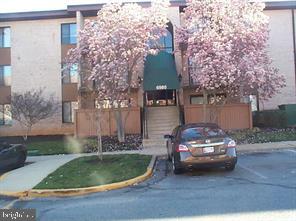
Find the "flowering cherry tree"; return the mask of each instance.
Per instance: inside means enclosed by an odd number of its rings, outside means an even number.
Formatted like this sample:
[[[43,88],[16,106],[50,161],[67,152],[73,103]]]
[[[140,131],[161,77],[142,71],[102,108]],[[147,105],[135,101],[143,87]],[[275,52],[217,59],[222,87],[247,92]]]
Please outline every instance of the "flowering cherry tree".
[[[187,0],[187,6],[183,14],[184,21],[177,34],[177,41],[187,49],[185,54],[189,59],[192,66],[191,76],[193,81],[198,87],[198,91],[203,91],[204,95],[221,93],[225,93],[228,98],[235,97],[241,98],[248,95],[255,94],[259,95],[260,99],[270,99],[274,94],[279,93],[281,88],[285,86],[285,80],[283,76],[279,74],[278,70],[271,65],[272,62],[267,53],[267,41],[269,36],[268,25],[268,17],[263,14],[264,3],[251,3],[247,0]]]
[[[137,4],[127,3],[129,4],[107,4],[99,11],[95,20],[86,20],[84,27],[80,32],[78,47],[69,52],[68,63],[80,63],[83,81],[95,81],[96,96],[99,108],[103,107],[107,103],[114,111],[116,119],[117,125],[118,138],[120,142],[124,142],[124,122],[121,111],[124,102],[130,102],[131,89],[138,87],[138,74],[141,70],[141,64],[148,54],[157,54],[157,40],[166,33],[167,15],[167,9],[169,6],[169,0],[153,0],[150,8],[143,8]]]

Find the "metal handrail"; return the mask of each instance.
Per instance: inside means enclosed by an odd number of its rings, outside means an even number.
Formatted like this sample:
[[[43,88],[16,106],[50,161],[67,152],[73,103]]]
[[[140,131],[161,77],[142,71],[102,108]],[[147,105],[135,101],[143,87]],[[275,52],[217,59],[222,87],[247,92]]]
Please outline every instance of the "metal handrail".
[[[143,131],[144,139],[148,139],[148,129],[147,114],[147,108],[145,105],[143,108],[143,113],[144,111],[143,116],[143,128],[144,126]]]

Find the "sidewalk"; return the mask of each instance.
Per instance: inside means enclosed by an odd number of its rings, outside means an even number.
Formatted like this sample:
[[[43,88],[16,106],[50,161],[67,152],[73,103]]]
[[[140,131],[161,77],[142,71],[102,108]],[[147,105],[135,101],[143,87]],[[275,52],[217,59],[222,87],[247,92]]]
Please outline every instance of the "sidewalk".
[[[30,190],[34,187],[46,177],[57,169],[61,166],[70,161],[74,159],[83,156],[87,156],[94,155],[97,153],[87,153],[83,154],[73,154],[61,155],[39,156],[32,156],[27,158],[26,164],[24,167],[13,170],[3,175],[0,179],[0,196],[2,192],[18,192]],[[286,141],[284,142],[265,143],[257,144],[250,144],[238,145],[237,150],[239,153],[242,152],[265,151],[281,149],[291,149],[296,148],[296,141]],[[145,148],[141,150],[129,151],[107,152],[103,155],[116,154],[140,154],[160,156],[166,156],[167,152],[166,147],[154,147],[152,148]]]
[[[40,156],[28,157],[26,161],[26,166],[10,171],[3,175],[2,179],[0,181],[0,195],[2,191],[11,192],[17,192],[26,190],[31,189],[51,173],[64,164],[80,156],[81,155],[56,155],[52,156]]]
[[[272,150],[283,149],[296,148],[296,141],[284,141],[280,142],[264,143],[250,144],[246,144],[238,145],[237,150],[239,152],[244,152],[261,151],[265,151]]]

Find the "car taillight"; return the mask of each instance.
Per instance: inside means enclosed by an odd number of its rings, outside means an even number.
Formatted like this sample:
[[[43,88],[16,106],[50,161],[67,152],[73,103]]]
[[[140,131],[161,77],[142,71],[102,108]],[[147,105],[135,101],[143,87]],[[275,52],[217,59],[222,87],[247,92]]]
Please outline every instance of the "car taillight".
[[[227,148],[231,148],[236,147],[236,142],[233,140],[232,140],[228,142],[227,147]]]
[[[184,145],[180,144],[180,146],[179,144],[176,150],[178,152],[188,152],[189,150],[186,145]]]

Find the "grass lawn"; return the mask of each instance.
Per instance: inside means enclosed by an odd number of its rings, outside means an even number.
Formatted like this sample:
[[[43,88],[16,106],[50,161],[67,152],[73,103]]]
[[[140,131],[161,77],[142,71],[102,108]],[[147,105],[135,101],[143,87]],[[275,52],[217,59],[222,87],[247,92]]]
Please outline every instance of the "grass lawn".
[[[108,184],[122,181],[136,177],[145,173],[150,162],[151,156],[140,155],[136,154],[125,154],[121,155],[107,155],[103,157],[103,161],[100,161],[97,156],[81,157],[73,160],[62,166],[48,176],[36,186],[35,185],[34,189],[50,189],[61,188],[59,189],[77,188],[94,186]]]

